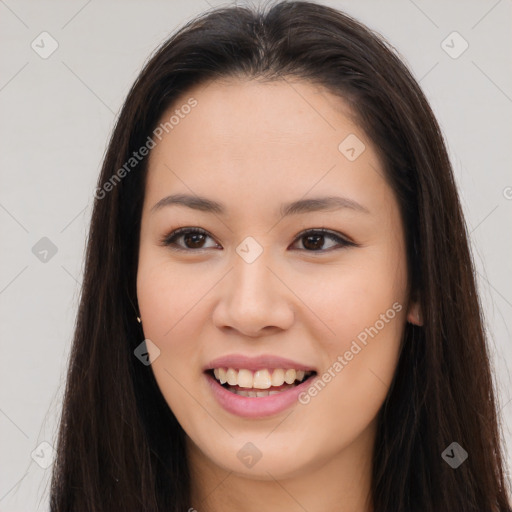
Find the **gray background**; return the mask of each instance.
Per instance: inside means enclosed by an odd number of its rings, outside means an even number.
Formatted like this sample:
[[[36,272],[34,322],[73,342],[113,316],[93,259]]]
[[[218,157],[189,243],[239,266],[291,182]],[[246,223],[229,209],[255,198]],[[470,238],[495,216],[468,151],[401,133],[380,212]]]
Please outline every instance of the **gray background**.
[[[222,4],[213,0],[177,1],[40,1],[0,0],[0,139],[3,147],[0,153],[0,213],[2,256],[0,268],[1,345],[0,376],[0,510],[46,510],[50,467],[44,470],[36,460],[51,462],[51,450],[41,442],[54,443],[83,267],[83,256],[95,185],[106,144],[122,101],[148,55],[178,27],[200,12]],[[512,359],[511,329],[512,309],[512,214],[511,144],[512,140],[511,0],[454,2],[417,0],[381,1],[323,1],[348,12],[385,36],[401,54],[426,93],[446,137],[469,228],[489,336],[506,441],[511,445],[512,412],[510,368]],[[48,50],[51,41],[37,36],[46,30],[60,45],[50,57],[43,59],[31,46],[32,41]],[[33,248],[44,236],[58,249],[55,255],[34,254]],[[456,30],[470,46],[457,59],[452,56],[463,48],[463,39],[449,35]]]

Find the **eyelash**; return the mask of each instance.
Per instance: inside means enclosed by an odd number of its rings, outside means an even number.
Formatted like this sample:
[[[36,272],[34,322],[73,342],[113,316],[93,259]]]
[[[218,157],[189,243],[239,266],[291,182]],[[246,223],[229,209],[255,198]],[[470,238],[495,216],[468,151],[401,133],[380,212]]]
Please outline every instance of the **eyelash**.
[[[303,231],[298,234],[293,243],[294,243],[307,236],[314,235],[323,235],[336,241],[341,246],[322,250],[318,250],[298,249],[310,253],[323,253],[348,247],[355,247],[359,245],[331,231],[324,228],[318,228]],[[196,249],[179,247],[175,245],[175,241],[182,236],[189,234],[200,234],[213,238],[208,232],[200,228],[195,228],[184,227],[175,230],[164,236],[160,241],[161,245],[170,247],[172,250],[188,252],[199,252],[213,248],[200,248]]]

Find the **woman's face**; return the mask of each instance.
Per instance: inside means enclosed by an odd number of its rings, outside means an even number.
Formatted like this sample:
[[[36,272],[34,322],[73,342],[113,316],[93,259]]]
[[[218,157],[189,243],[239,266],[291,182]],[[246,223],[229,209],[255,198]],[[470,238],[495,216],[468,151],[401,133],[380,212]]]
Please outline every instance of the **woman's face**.
[[[164,123],[174,114],[150,155],[142,218],[137,286],[138,302],[155,378],[168,404],[185,431],[191,455],[215,467],[262,479],[297,475],[343,459],[351,452],[355,458],[370,457],[378,411],[386,397],[397,363],[402,333],[409,308],[404,234],[398,205],[370,139],[349,117],[348,107],[337,97],[310,84],[286,80],[270,83],[235,81],[213,82],[187,91],[161,119]],[[300,370],[317,372],[301,386],[284,383],[303,376]],[[176,229],[187,227],[193,232],[171,236]],[[212,368],[220,379],[229,379],[223,387],[215,378]],[[163,199],[177,194],[177,201]]]

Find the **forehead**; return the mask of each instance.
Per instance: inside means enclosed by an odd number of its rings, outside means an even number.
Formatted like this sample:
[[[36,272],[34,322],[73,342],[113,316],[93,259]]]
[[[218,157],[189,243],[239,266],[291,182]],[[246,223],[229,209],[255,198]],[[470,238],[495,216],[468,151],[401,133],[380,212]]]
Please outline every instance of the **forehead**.
[[[320,194],[331,193],[334,189],[363,198],[370,190],[379,193],[385,185],[382,175],[380,163],[370,141],[355,121],[354,114],[341,98],[314,84],[286,79],[273,82],[233,80],[227,81],[215,81],[187,90],[162,116],[160,122],[164,123],[174,116],[172,124],[168,123],[167,129],[150,153],[146,194],[154,202],[165,192],[180,192],[207,195],[218,194],[249,205],[254,201],[288,196],[294,198],[304,196],[310,190]],[[347,139],[361,155],[351,160],[344,152]],[[197,102],[193,108],[183,108],[192,99]]]
[[[170,119],[173,113],[187,110],[189,114],[182,114],[179,119],[173,115],[175,124],[166,130],[172,137],[167,137],[170,143],[185,149],[192,147],[201,154],[229,150],[232,156],[242,156],[248,149],[259,150],[262,144],[273,145],[273,150],[284,151],[291,146],[330,147],[337,151],[339,139],[345,132],[350,133],[359,132],[360,137],[365,137],[353,120],[355,114],[344,101],[326,90],[308,82],[286,79],[270,82],[251,80],[232,79],[228,81],[212,81],[191,89],[178,98],[161,117],[161,124]],[[192,97],[198,104],[192,109],[183,109]],[[159,154],[158,148],[153,154]]]

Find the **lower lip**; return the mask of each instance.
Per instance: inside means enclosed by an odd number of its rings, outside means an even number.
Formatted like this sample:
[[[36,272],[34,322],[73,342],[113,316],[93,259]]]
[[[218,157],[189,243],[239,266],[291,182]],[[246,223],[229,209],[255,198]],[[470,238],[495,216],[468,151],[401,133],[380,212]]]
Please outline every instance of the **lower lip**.
[[[280,393],[263,397],[245,397],[229,391],[225,388],[214,378],[210,374],[205,373],[206,379],[212,390],[215,398],[222,407],[229,412],[238,416],[248,418],[263,418],[277,414],[285,410],[298,401],[298,396],[310,386],[314,378],[310,378],[296,386]]]

